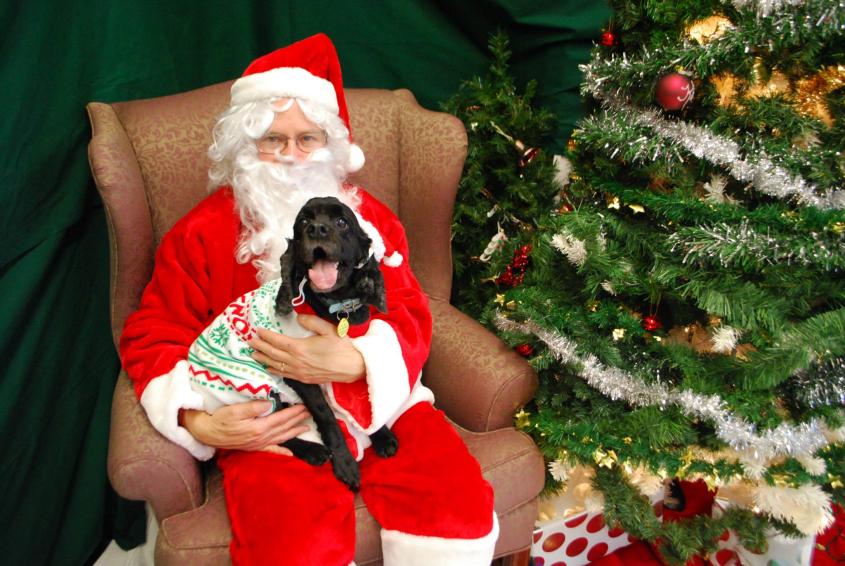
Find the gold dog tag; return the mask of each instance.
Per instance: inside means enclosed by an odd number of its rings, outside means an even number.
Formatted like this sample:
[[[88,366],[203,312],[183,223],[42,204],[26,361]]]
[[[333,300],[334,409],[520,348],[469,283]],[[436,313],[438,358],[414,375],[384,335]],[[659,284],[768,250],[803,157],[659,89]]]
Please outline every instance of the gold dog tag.
[[[339,322],[337,328],[337,335],[342,338],[346,336],[348,332],[349,327],[349,323],[347,318],[342,318]]]

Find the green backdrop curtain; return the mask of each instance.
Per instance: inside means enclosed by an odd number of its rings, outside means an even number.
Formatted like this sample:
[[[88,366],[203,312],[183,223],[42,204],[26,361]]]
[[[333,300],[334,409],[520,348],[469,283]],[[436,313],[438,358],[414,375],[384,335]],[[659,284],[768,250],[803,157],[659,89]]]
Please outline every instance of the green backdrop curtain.
[[[2,371],[0,378],[0,524],[1,562],[9,564],[81,564],[92,561],[105,542],[116,536],[126,546],[138,541],[139,507],[120,501],[109,489],[105,472],[110,399],[119,364],[111,341],[108,312],[108,249],[104,215],[88,169],[86,148],[90,133],[83,106],[89,101],[116,101],[165,95],[235,78],[254,57],[322,30],[338,45],[347,86],[410,88],[424,106],[436,109],[466,78],[487,72],[487,37],[498,28],[512,37],[514,73],[519,83],[535,77],[540,83],[537,102],[558,113],[557,134],[549,149],[562,148],[580,111],[578,63],[583,62],[609,14],[604,2],[488,0],[405,0],[276,2],[149,0],[144,2],[79,0],[64,2],[6,0],[0,4],[0,107],[4,112],[0,124],[0,292]]]

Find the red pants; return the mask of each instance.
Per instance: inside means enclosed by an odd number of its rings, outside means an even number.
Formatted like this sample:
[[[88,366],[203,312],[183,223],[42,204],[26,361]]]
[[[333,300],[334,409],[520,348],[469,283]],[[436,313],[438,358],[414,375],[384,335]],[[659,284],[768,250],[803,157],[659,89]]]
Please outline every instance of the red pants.
[[[442,413],[427,403],[419,403],[404,413],[391,428],[399,440],[397,455],[381,459],[368,448],[361,463],[361,497],[381,527],[386,566],[392,561],[403,564],[489,564],[497,533],[493,512],[493,490],[481,475],[480,467]],[[234,564],[312,564],[345,566],[354,560],[355,540],[354,495],[333,476],[330,462],[316,468],[294,457],[258,452],[232,451],[221,455],[217,462],[223,472],[226,501],[233,534],[230,551]]]

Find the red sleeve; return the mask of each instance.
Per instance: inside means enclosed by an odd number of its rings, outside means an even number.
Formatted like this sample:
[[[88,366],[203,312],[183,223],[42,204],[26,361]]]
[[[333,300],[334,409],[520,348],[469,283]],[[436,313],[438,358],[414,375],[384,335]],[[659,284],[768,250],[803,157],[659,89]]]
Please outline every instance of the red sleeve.
[[[231,287],[234,241],[231,237],[231,206],[219,197],[212,196],[176,224],[164,237],[157,251],[152,277],[143,294],[138,310],[127,318],[120,341],[120,355],[123,367],[133,382],[135,391],[153,426],[166,437],[187,449],[199,459],[208,459],[214,451],[198,443],[177,422],[179,408],[204,409],[202,396],[191,389],[187,360],[188,348],[216,314],[215,301],[219,298],[212,295],[214,285]]]

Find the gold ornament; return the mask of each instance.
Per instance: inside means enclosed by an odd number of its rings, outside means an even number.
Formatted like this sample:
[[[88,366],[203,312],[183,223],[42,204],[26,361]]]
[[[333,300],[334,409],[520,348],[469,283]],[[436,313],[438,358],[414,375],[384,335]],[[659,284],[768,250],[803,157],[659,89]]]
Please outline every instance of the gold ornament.
[[[577,148],[577,143],[575,139],[574,138],[570,138],[567,142],[567,149],[571,152],[575,152]]]
[[[620,209],[620,201],[618,197],[616,196],[609,197],[606,199],[607,203],[607,208],[612,209]]]
[[[701,45],[705,44],[724,35],[727,31],[736,27],[729,19],[722,15],[714,15],[707,18],[694,22],[687,27],[686,32],[687,36]]]
[[[632,438],[630,437],[625,437],[624,436],[623,441],[626,445],[631,445],[632,443]]]
[[[836,222],[832,224],[831,223],[830,229],[837,234],[842,235],[845,231],[845,222]]]
[[[719,100],[718,103],[720,107],[727,107],[732,104],[736,95],[737,88],[740,83],[739,79],[734,75],[730,73],[723,74],[711,77],[710,81],[714,86],[719,96]]]
[[[530,419],[530,413],[526,412],[524,409],[520,409],[514,416],[515,424],[516,428],[522,430],[530,428],[531,424]]]
[[[505,306],[508,310],[515,311],[517,307],[517,302],[513,300],[506,302]]]
[[[795,94],[797,110],[804,115],[816,118],[823,122],[827,127],[831,127],[834,121],[826,104],[825,97],[833,91],[845,86],[845,65],[840,65],[826,67],[816,74],[806,78],[798,80],[795,86]]]
[[[640,213],[644,213],[644,209],[645,210],[643,206],[638,204],[629,204],[628,206],[635,214]]]
[[[612,336],[614,341],[618,341],[624,338],[625,334],[625,329],[619,328],[612,330]]]
[[[787,94],[790,89],[790,85],[789,80],[785,74],[775,69],[768,73],[764,65],[762,58],[758,57],[755,60],[752,75],[754,78],[754,83],[747,89],[747,96],[754,98],[770,97],[778,94]],[[768,75],[768,80],[763,84],[763,80]]]
[[[596,464],[600,467],[605,467],[609,469],[612,469],[614,465],[618,460],[616,453],[612,449],[605,452],[600,448],[594,452],[593,457]]]
[[[506,295],[497,293],[494,302],[500,306],[504,306],[505,302],[505,296]]]

